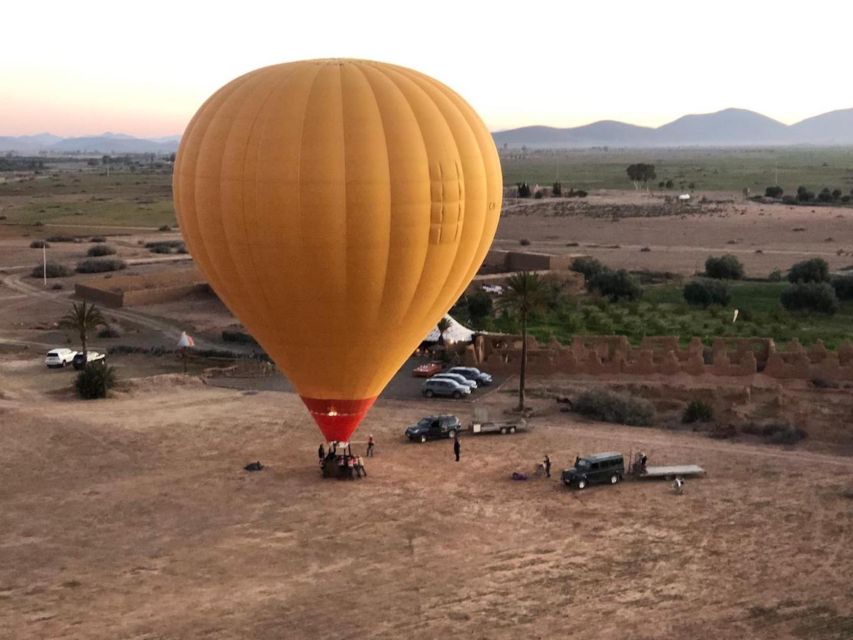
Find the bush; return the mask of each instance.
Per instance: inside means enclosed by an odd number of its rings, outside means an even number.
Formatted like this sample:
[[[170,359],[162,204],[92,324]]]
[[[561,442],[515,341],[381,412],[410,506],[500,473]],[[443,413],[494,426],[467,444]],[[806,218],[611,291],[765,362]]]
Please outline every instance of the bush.
[[[116,250],[112,246],[105,244],[97,244],[97,245],[90,247],[87,252],[87,256],[92,257],[96,257],[116,254]]]
[[[723,282],[717,280],[701,279],[697,279],[686,284],[683,289],[683,296],[686,302],[691,305],[706,308],[714,304],[725,306],[730,302],[731,294],[728,285]]]
[[[780,298],[781,304],[789,311],[809,311],[823,313],[831,315],[837,312],[839,308],[839,302],[834,290],[828,283],[799,283],[793,285],[784,291]]]
[[[61,290],[63,289],[63,285],[60,283],[54,283],[51,287],[52,290]]]
[[[171,231],[171,227],[168,225],[163,224],[157,230],[162,232]]]
[[[779,186],[771,186],[766,188],[765,192],[765,196],[771,198],[781,198],[784,192],[783,188]]]
[[[78,375],[75,384],[78,395],[83,399],[92,399],[105,398],[108,392],[115,384],[115,372],[113,368],[106,365],[94,364],[90,364],[83,369]]]
[[[529,186],[526,182],[522,182],[517,184],[518,196],[520,198],[529,198],[531,194],[531,190]]]
[[[729,279],[738,280],[743,278],[744,274],[743,266],[736,256],[728,254],[718,257],[711,256],[707,259],[705,265],[705,272],[708,277],[718,279]]]
[[[552,197],[558,197],[562,196],[562,186],[561,182],[554,182],[552,188]]]
[[[126,264],[123,260],[117,259],[89,259],[79,262],[76,266],[77,273],[96,273],[116,271],[126,268]]]
[[[60,235],[56,235],[54,236],[47,237],[47,241],[51,242],[60,243],[64,242],[69,243],[75,242],[76,240],[73,236]]]
[[[701,400],[692,400],[685,409],[682,415],[682,423],[687,424],[697,422],[710,422],[713,418],[713,410],[711,405]]]
[[[530,240],[526,238],[523,238],[519,240],[519,244],[522,246],[528,246],[531,244]]]
[[[793,283],[824,282],[829,281],[829,267],[826,261],[821,258],[814,258],[808,260],[796,263],[791,268],[788,274],[788,280]]]
[[[629,301],[639,299],[642,294],[642,289],[628,272],[624,270],[612,271],[606,270],[593,277],[588,286],[590,291],[596,291],[602,295],[607,297],[613,302],[624,299]]]
[[[544,196],[544,192],[541,190],[537,190],[534,194],[534,199],[542,199]]]
[[[466,297],[466,302],[468,315],[472,323],[476,327],[481,327],[486,318],[492,314],[493,310],[493,304],[491,296],[483,291],[476,291]]]
[[[780,269],[776,268],[768,274],[768,280],[771,282],[781,282],[782,278],[782,273]]]
[[[106,238],[102,236],[95,236],[91,238],[90,237],[90,242],[95,243],[102,243],[106,242]]]
[[[48,248],[51,246],[50,245],[47,241],[43,240],[34,240],[30,243],[29,247],[32,248]]]
[[[100,338],[117,338],[122,336],[121,332],[116,328],[110,325],[106,325],[96,334]]]
[[[853,300],[853,275],[836,276],[831,280],[831,284],[834,290],[836,295],[839,300]]]
[[[799,186],[797,190],[797,202],[809,202],[814,200],[815,196],[814,192],[809,191],[805,186]]]
[[[583,274],[587,283],[594,277],[607,269],[601,262],[594,258],[590,257],[580,257],[573,260],[570,270]]]
[[[601,389],[594,389],[580,394],[573,404],[573,408],[577,413],[591,418],[608,422],[637,426],[649,426],[655,421],[655,411],[653,405],[646,400],[632,397],[628,395],[620,394]]]
[[[794,444],[807,437],[807,433],[803,430],[794,426],[785,424],[774,424],[758,425],[750,423],[740,429],[745,433],[759,436],[773,444]]]
[[[46,265],[38,265],[34,267],[31,273],[32,277],[37,278],[42,278],[45,274],[47,278],[68,277],[72,272],[66,267],[56,262],[48,261]]]
[[[230,342],[244,344],[258,345],[257,341],[249,334],[240,331],[232,330],[223,330],[221,335],[223,342]]]

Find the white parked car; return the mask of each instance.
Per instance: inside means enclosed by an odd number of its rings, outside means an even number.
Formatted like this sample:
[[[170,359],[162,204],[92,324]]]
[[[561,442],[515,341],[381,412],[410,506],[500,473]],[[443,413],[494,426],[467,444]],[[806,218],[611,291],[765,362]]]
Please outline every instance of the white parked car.
[[[85,362],[83,352],[77,352],[72,361],[75,370],[81,370],[88,364],[95,362],[105,363],[106,354],[100,352],[87,350]]]
[[[50,368],[57,368],[64,367],[72,363],[77,352],[74,350],[66,348],[57,348],[49,351],[46,356],[45,361],[46,366]]]
[[[447,372],[443,372],[435,375],[430,379],[449,379],[454,381],[461,385],[469,387],[473,391],[478,387],[477,382],[457,373]]]

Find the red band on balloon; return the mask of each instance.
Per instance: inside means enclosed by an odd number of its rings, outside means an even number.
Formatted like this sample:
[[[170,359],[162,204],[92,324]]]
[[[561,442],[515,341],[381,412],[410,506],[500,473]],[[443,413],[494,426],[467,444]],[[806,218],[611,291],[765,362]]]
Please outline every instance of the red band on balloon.
[[[327,441],[349,442],[350,437],[375,401],[377,397],[355,400],[316,399],[300,396],[324,435]]]

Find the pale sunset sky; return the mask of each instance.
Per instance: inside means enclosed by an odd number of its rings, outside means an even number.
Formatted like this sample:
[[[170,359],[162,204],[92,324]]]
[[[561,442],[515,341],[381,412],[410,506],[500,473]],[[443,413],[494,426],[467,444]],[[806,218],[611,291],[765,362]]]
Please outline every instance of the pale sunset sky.
[[[224,83],[259,66],[310,58],[351,57],[381,60],[417,69],[449,85],[470,102],[493,131],[536,123],[565,128],[608,118],[655,127],[688,113],[706,113],[729,107],[749,108],[789,124],[827,111],[853,107],[853,86],[846,74],[853,6],[841,1],[812,0],[808,2],[654,0],[625,2],[613,0],[485,2],[433,0],[424,2],[338,1],[319,0],[264,2],[255,0],[194,2],[147,0],[139,2],[51,1],[6,3],[0,13],[0,135],[22,135],[48,132],[67,137],[113,131],[144,137],[179,135],[202,102]]]

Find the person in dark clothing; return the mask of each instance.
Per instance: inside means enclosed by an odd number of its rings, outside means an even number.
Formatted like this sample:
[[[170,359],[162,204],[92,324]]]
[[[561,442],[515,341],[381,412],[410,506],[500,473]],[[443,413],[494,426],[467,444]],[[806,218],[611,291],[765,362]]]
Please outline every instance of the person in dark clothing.
[[[374,438],[372,434],[370,434],[368,440],[366,455],[366,457],[372,457],[374,449],[375,443]]]
[[[454,436],[454,443],[453,448],[455,456],[455,461],[460,461],[461,445],[458,436]]]
[[[318,455],[319,459],[322,463],[325,457],[325,451],[322,442],[319,446],[318,451]]]
[[[550,475],[551,464],[550,457],[546,454],[544,458],[543,466],[544,466],[546,477],[548,478],[552,477]]]

